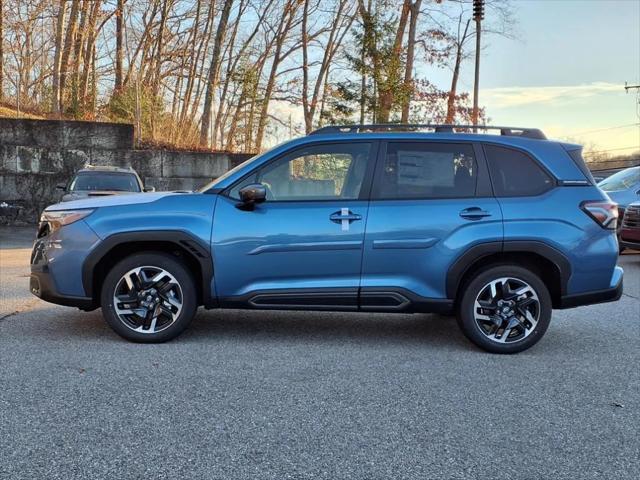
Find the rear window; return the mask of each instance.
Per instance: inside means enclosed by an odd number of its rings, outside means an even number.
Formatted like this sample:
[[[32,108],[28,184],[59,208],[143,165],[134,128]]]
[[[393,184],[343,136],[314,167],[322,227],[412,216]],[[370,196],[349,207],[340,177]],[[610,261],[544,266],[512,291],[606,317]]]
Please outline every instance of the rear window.
[[[132,174],[120,173],[96,173],[79,173],[72,182],[69,189],[71,191],[120,191],[139,192],[140,190],[136,176]]]
[[[495,195],[501,197],[533,196],[541,194],[550,189],[554,183],[552,179],[538,164],[533,158],[521,151],[492,145],[484,145],[485,154],[487,158]]]

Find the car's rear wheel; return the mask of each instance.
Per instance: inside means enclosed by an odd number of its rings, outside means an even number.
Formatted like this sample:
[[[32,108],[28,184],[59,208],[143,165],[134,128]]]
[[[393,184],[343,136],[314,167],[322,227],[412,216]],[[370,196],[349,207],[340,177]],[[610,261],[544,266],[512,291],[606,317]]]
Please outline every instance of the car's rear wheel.
[[[195,314],[197,307],[197,301],[194,282],[187,268],[173,256],[162,253],[140,253],[126,258],[115,265],[106,276],[101,293],[101,304],[104,318],[116,333],[131,341],[150,343],[166,341],[176,337],[189,325]]]
[[[551,297],[545,285],[537,275],[529,270],[515,265],[501,265],[487,268],[479,272],[464,285],[458,311],[458,322],[464,334],[474,343],[485,350],[495,353],[516,353],[529,348],[539,341],[549,326],[552,308]]]

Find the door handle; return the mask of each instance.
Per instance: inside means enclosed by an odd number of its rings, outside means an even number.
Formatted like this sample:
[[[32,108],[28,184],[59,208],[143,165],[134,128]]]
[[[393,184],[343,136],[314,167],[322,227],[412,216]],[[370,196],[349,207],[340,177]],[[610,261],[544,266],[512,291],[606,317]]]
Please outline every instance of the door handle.
[[[350,222],[362,219],[362,216],[358,214],[355,214],[347,210],[346,212],[336,212],[330,215],[330,220],[336,223],[340,223],[343,221],[348,221]]]
[[[362,216],[358,214],[355,214],[347,208],[342,208],[339,212],[335,212],[329,216],[331,221],[336,223],[341,224],[342,231],[348,231],[350,223],[357,220],[361,220]]]
[[[491,213],[478,207],[470,207],[465,209],[464,209],[459,213],[460,217],[470,220],[478,220],[492,215]]]

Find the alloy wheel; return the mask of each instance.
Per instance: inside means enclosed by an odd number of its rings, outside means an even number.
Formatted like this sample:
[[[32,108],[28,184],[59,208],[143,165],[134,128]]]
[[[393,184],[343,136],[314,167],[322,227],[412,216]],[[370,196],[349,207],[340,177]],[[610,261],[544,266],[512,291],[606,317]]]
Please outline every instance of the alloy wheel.
[[[117,316],[124,325],[134,331],[146,334],[157,333],[167,328],[176,322],[182,310],[183,298],[182,288],[174,276],[162,268],[151,266],[142,266],[130,270],[122,276],[116,285],[113,297],[113,305]]]
[[[513,343],[522,340],[531,334],[535,329],[540,317],[540,302],[535,290],[525,281],[510,277],[502,277],[489,282],[481,289],[474,302],[474,317],[476,325],[485,337],[496,343]]]

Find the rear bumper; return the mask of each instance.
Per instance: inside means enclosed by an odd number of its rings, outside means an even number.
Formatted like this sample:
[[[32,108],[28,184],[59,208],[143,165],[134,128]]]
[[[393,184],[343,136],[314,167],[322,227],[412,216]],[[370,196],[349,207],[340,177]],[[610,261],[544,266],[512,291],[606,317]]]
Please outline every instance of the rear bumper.
[[[610,287],[603,290],[593,291],[570,295],[566,295],[561,298],[558,308],[563,309],[572,308],[580,306],[617,301],[622,296],[623,290],[623,271],[621,267],[616,266]]]

